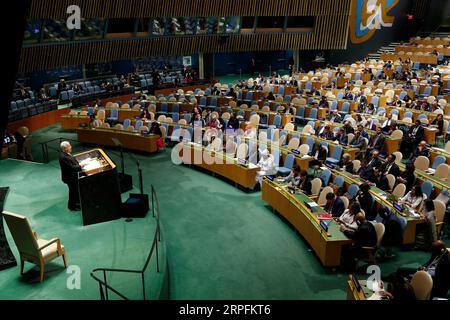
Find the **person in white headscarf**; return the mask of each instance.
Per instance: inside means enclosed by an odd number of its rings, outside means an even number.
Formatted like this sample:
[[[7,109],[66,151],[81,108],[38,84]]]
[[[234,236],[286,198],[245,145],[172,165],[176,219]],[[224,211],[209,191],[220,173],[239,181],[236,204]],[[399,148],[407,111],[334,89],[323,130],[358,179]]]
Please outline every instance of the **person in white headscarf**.
[[[260,169],[261,170],[257,172],[256,178],[257,182],[261,185],[262,181],[262,177],[268,175],[275,175],[277,172],[273,154],[272,156],[267,149],[262,149],[264,150],[260,150],[260,159],[258,163],[258,165]]]

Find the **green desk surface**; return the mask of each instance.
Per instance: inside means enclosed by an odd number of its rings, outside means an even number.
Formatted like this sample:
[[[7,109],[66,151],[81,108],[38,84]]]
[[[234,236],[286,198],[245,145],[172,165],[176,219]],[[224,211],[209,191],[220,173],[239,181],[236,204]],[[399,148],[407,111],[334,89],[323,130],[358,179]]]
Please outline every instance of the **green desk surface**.
[[[419,220],[409,216],[409,215],[399,211],[394,208],[392,203],[388,201],[385,197],[387,193],[375,186],[371,186],[370,191],[373,196],[378,203],[388,206],[390,209],[398,215],[404,217],[407,221],[412,220]],[[343,176],[346,182],[351,184],[355,184],[359,185],[365,182],[362,178],[353,176],[352,174],[345,171],[340,171],[329,169],[334,175],[339,175]]]
[[[312,224],[322,235],[327,241],[346,241],[350,239],[344,234],[339,230],[340,226],[333,220],[329,220],[328,230],[327,235],[319,224],[317,218],[318,214],[326,213],[324,209],[320,207],[316,212],[311,212],[305,207],[298,203],[306,204],[306,203],[310,202],[316,203],[306,195],[302,193],[293,194],[285,188],[286,184],[265,179],[265,181],[271,185],[287,198],[308,217]],[[293,201],[294,198],[298,201]]]

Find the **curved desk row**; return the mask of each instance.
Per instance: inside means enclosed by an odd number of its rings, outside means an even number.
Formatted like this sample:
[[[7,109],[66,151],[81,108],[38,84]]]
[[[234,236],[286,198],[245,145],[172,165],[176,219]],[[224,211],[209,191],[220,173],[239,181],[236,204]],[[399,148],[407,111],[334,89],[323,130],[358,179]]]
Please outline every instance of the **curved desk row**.
[[[151,134],[147,135],[143,135],[136,133],[119,130],[104,128],[97,128],[93,129],[85,128],[78,128],[77,133],[78,141],[84,143],[106,146],[116,146],[112,138],[118,139],[122,145],[124,149],[153,153],[158,151],[156,141],[160,136]]]
[[[351,240],[339,230],[339,225],[333,220],[328,220],[330,223],[326,232],[321,226],[318,218],[318,214],[325,213],[323,209],[317,206],[314,213],[307,207],[306,203],[313,203],[315,202],[304,194],[292,194],[280,184],[264,177],[262,185],[262,199],[270,205],[293,225],[294,227],[310,245],[324,266],[328,267],[339,266],[342,248],[343,246],[351,244]]]
[[[185,164],[199,167],[228,179],[232,181],[236,184],[248,189],[253,189],[256,184],[256,173],[260,170],[258,166],[246,162],[242,164],[236,159],[223,152],[215,152],[208,149],[199,144],[190,142],[186,143],[180,143],[175,146],[172,152],[174,151],[179,161]]]

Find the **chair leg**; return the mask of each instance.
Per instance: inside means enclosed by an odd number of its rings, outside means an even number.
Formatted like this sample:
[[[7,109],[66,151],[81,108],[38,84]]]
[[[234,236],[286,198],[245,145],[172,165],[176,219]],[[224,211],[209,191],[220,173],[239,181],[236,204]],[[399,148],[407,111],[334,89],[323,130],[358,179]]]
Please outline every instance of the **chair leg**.
[[[24,263],[24,261],[22,257],[20,257],[20,274],[23,275]]]
[[[44,278],[44,261],[42,260],[40,260],[40,282],[42,282]]]
[[[67,257],[66,253],[63,253],[62,255],[64,263],[65,268],[67,268],[68,264]]]

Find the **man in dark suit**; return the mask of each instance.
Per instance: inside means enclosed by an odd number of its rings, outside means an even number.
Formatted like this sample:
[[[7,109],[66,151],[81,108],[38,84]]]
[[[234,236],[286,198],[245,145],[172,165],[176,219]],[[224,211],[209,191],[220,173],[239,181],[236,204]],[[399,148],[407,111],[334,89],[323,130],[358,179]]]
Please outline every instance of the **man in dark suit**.
[[[324,207],[324,210],[328,213],[337,218],[341,216],[345,209],[345,207],[344,203],[340,197],[335,197],[337,196],[333,193],[331,192],[326,195],[326,199],[327,201]]]
[[[411,152],[413,147],[419,144],[419,142],[423,140],[424,136],[424,129],[421,124],[421,120],[415,120],[415,125],[410,127],[408,131],[401,144],[400,150],[404,155],[404,157],[409,156]]]
[[[361,168],[359,174],[362,179],[366,180],[370,180],[373,178],[374,172],[377,169],[381,166],[381,161],[379,158],[379,152],[375,150],[372,154],[372,157],[369,159],[367,161]]]
[[[80,211],[80,203],[78,187],[78,172],[82,171],[82,167],[71,153],[72,151],[72,147],[69,142],[63,141],[60,146],[61,150],[59,160],[61,171],[62,181],[68,185],[69,191],[68,208],[72,211]]]
[[[360,212],[355,216],[355,220],[358,225],[358,229],[354,230],[341,225],[340,229],[346,236],[352,240],[352,245],[343,250],[342,257],[342,263],[344,270],[348,273],[352,273],[356,272],[357,261],[364,253],[363,247],[371,247],[376,245],[377,241],[377,234],[374,226],[371,222],[367,221],[364,215]]]
[[[376,150],[379,152],[383,151],[385,138],[383,133],[381,127],[377,127],[376,130],[376,135],[370,138],[369,145],[368,143],[366,157],[369,157],[374,150]]]
[[[380,170],[382,175],[385,176],[388,174],[391,174],[395,176],[393,177],[396,177],[400,175],[400,170],[398,166],[395,162],[396,161],[396,157],[394,154],[390,154],[388,157],[386,162],[381,165]]]

